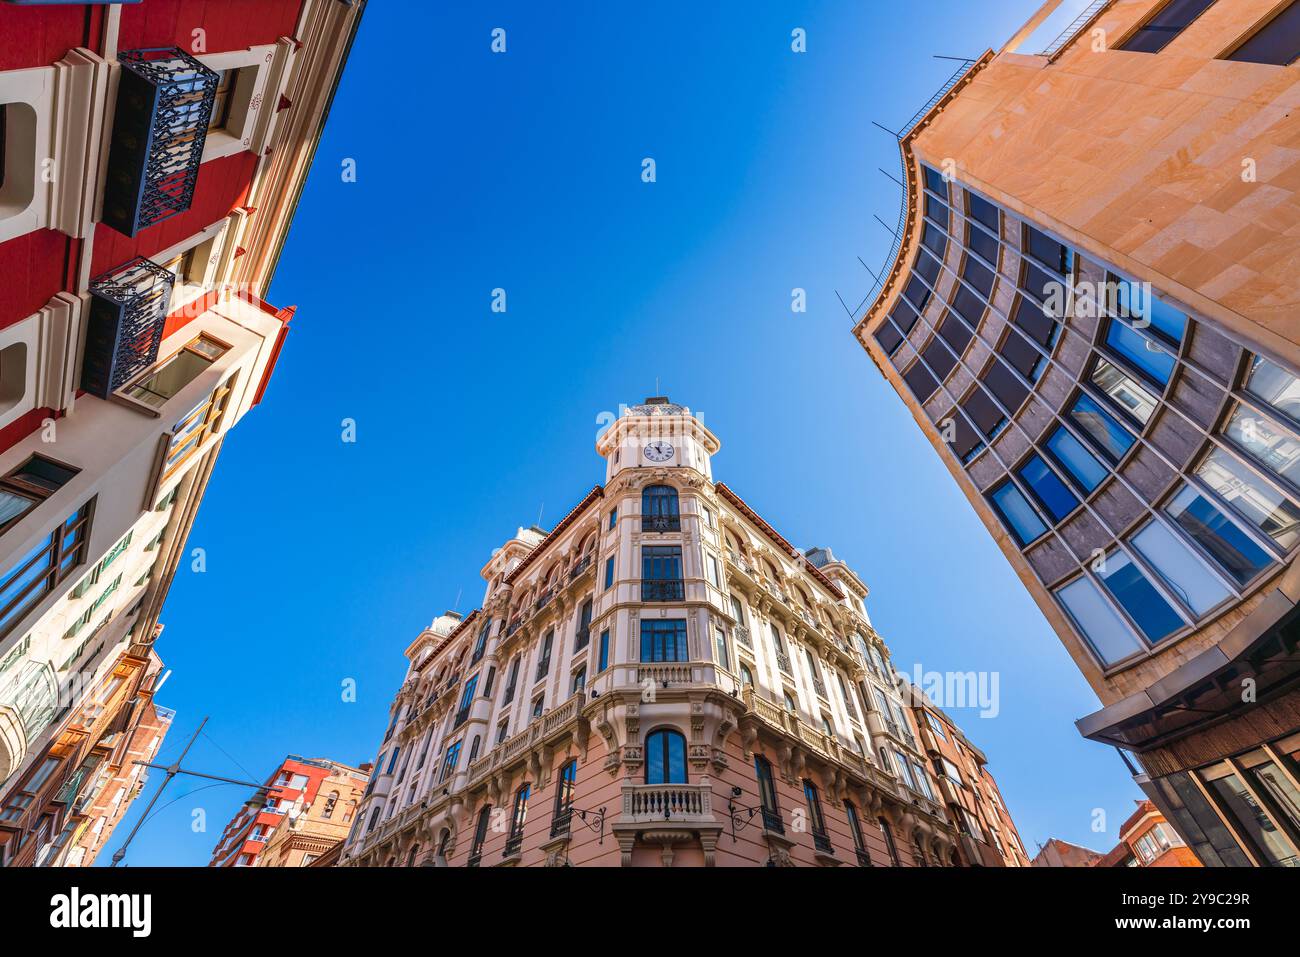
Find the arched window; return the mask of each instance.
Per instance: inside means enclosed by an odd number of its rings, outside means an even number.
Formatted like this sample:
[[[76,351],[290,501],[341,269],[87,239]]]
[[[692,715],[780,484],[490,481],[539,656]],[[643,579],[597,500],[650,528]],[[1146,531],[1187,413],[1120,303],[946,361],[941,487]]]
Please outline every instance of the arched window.
[[[468,762],[472,764],[478,757],[481,746],[481,736],[476,735],[474,736],[469,754]]]
[[[647,737],[645,752],[646,784],[687,784],[685,758],[685,739],[681,733],[670,729],[663,729],[653,732]]]
[[[331,791],[328,796],[322,812],[322,816],[325,820],[331,818],[339,797],[339,792],[337,790]]]
[[[792,696],[787,692],[783,692],[783,698],[785,709],[792,714],[796,712],[797,710],[796,704]]]
[[[419,845],[413,845],[409,852],[405,867],[414,867],[419,850]]]
[[[680,531],[680,519],[678,495],[677,490],[669,486],[655,485],[643,489],[642,504],[642,531],[671,532]]]
[[[741,664],[740,669],[740,673],[742,682],[742,686],[754,687],[754,679],[750,669],[746,664]]]

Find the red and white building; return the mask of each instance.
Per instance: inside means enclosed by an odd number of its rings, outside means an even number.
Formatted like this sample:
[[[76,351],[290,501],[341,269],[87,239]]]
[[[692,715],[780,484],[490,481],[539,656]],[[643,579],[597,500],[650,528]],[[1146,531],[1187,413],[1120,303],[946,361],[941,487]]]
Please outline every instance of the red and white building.
[[[322,759],[309,759],[290,754],[266,781],[267,797],[262,806],[244,805],[226,826],[208,865],[214,867],[286,866],[306,866],[344,839],[357,811],[366,786],[369,766],[355,768]],[[269,844],[276,848],[270,860],[264,859]]]
[[[104,776],[88,773],[132,740],[157,671],[158,616],[225,433],[262,398],[294,313],[263,301],[364,5],[360,0],[142,0],[118,3],[0,2],[0,865],[59,863],[103,795],[85,790]]]

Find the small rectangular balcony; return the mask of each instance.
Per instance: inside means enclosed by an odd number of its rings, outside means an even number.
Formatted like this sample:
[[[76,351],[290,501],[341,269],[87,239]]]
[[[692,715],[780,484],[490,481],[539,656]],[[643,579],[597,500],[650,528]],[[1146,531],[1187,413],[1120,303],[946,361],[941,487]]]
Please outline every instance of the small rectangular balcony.
[[[117,56],[121,71],[105,184],[103,222],[131,238],[143,229],[190,209],[220,78],[217,73],[177,47],[121,51]]]
[[[175,278],[171,272],[144,257],[138,257],[93,280],[90,286],[92,296],[89,313],[81,386],[87,393],[105,399],[151,367],[156,361]]]
[[[643,515],[641,519],[641,527],[643,532],[663,533],[672,532],[679,532],[681,528],[680,515]]]
[[[684,582],[680,580],[663,580],[659,581],[643,581],[641,587],[641,600],[645,602],[660,602],[679,601],[684,599]]]
[[[834,854],[834,849],[826,832],[814,830],[813,835],[815,849],[826,854]]]

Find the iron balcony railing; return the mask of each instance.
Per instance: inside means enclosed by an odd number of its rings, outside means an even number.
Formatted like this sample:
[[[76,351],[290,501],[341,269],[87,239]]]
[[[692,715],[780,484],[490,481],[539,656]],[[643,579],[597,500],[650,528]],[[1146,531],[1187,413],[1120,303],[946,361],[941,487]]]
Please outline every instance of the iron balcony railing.
[[[129,237],[191,207],[220,76],[181,49],[174,47],[121,51],[117,57],[121,70],[105,186],[103,222]]]
[[[739,624],[733,627],[733,635],[741,645],[752,650],[753,647],[748,627],[745,625]]]
[[[570,832],[572,815],[572,809],[570,808],[557,812],[553,819],[550,836],[554,838]]]
[[[901,169],[902,155],[900,151],[900,173],[899,180],[903,185],[898,221],[893,230],[893,239],[889,250],[871,288],[863,302],[873,303],[899,254],[906,229],[910,197],[907,170]],[[977,61],[969,59],[960,59],[956,69],[933,96],[922,106],[896,134],[900,143],[908,137],[924,119],[929,112],[956,86]]]
[[[90,290],[92,294],[81,385],[85,391],[100,398],[106,398],[153,365],[157,357],[175,278],[174,274],[148,259],[138,257],[91,281]]]
[[[761,812],[764,829],[779,834],[784,834],[784,827],[780,812],[763,806]]]
[[[644,515],[642,519],[642,532],[679,532],[681,528],[680,515]]]
[[[523,834],[521,829],[518,832],[512,831],[507,838],[503,852],[503,858],[507,858],[520,852],[522,844]]]
[[[778,650],[775,655],[780,671],[788,675],[792,675],[790,659],[787,654]]]
[[[856,856],[858,865],[864,867],[869,867],[873,866],[873,863],[868,852],[862,849],[856,849]]]
[[[827,834],[823,831],[813,830],[813,836],[815,849],[824,853],[830,854],[834,853],[833,847]]]
[[[641,601],[650,602],[680,601],[684,599],[684,582],[680,580],[667,580],[663,581],[643,581],[641,587]]]
[[[569,574],[570,580],[576,579],[584,573],[592,564],[592,560],[591,556],[586,556],[573,567]]]
[[[1062,32],[1052,43],[1039,54],[1046,57],[1050,60],[1054,58],[1077,38],[1103,10],[1111,4],[1114,0],[1093,0]]]

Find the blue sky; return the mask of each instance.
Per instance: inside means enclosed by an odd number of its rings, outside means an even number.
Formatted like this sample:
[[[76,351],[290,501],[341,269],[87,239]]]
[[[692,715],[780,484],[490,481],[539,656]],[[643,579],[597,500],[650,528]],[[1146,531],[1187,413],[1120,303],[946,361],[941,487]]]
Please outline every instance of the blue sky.
[[[871,216],[896,217],[897,190],[875,167],[896,167],[896,145],[870,121],[897,128],[944,80],[953,66],[931,55],[974,56],[1005,41],[1033,11],[1030,0],[939,0],[893,5],[852,2],[709,4],[448,4],[414,22],[401,3],[370,4],[271,294],[275,304],[301,307],[266,399],[228,439],[189,544],[206,549],[206,572],[181,568],[164,611],[160,652],[174,671],[159,699],[179,712],[162,757],[176,754],[204,714],[212,718],[190,757],[197,770],[262,779],[288,752],[358,763],[373,758],[410,641],[444,608],[473,609],[483,593],[478,569],[516,526],[557,520],[604,476],[594,445],[600,415],[659,391],[693,407],[724,442],[714,470],[798,546],[829,545],[870,584],[869,612],[903,668],[999,672],[1002,710],[996,719],[952,712],[985,751],[1030,850],[1052,835],[1107,850],[1139,795],[1113,751],[1079,738],[1072,723],[1098,703],[900,401],[853,339],[835,290],[856,305],[871,284],[856,256],[877,268],[890,236]],[[129,864],[202,864],[246,792],[177,781],[132,846]],[[791,289],[807,289],[808,312],[791,313]],[[492,28],[506,29],[507,53],[490,53]],[[807,30],[807,53],[790,51],[793,28]],[[1107,811],[1110,833],[1091,832],[1095,808]],[[656,160],[657,183],[641,182],[643,158]],[[493,289],[506,290],[507,312],[491,312]],[[342,702],[341,683],[355,678],[359,700]],[[147,792],[118,831],[113,849],[144,806]],[[343,419],[356,420],[357,442],[342,442]],[[342,179],[344,160],[356,160],[357,182]],[[206,832],[193,830],[196,808],[206,813]]]

